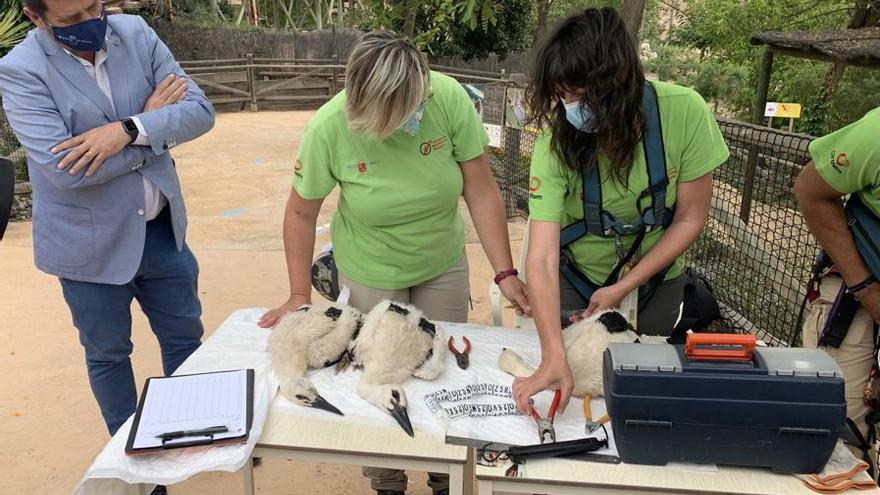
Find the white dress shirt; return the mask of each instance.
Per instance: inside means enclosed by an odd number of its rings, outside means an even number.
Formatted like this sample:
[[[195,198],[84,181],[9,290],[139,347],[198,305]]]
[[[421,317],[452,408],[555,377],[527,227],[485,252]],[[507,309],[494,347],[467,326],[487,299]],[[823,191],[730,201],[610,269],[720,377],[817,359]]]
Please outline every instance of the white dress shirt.
[[[91,77],[95,79],[99,87],[108,98],[115,111],[111,87],[107,70],[105,66],[107,55],[106,46],[96,53],[94,65],[88,61],[77,56],[73,53],[65,49],[68,53],[82,64]],[[167,203],[167,200],[156,185],[145,176],[143,176],[145,199],[145,217],[147,221],[155,219]],[[148,146],[150,142],[141,122],[137,117],[131,117],[137,126],[139,133],[134,145]]]

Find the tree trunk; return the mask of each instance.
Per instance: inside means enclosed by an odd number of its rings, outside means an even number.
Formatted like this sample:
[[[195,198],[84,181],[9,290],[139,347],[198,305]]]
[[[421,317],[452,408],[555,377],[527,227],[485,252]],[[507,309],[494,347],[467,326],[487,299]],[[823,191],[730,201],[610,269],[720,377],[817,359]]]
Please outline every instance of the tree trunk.
[[[311,0],[309,3],[309,8],[311,11],[315,24],[316,29],[320,31],[323,29],[323,0]]]
[[[225,21],[225,18],[220,8],[218,0],[209,0],[209,5],[212,13],[216,19],[221,21]]]
[[[258,16],[257,5],[256,0],[247,0],[248,4],[248,14],[249,20],[251,25],[256,26],[258,23]]]
[[[624,0],[620,13],[626,26],[627,31],[630,35],[637,50],[638,50],[640,45],[639,38],[639,33],[643,20],[646,4],[646,0]]]
[[[279,2],[282,0],[272,0],[271,4],[272,6],[272,20],[274,29],[281,29],[282,25],[281,15],[280,11]]]
[[[535,32],[536,38],[540,40],[544,34],[547,28],[546,23],[547,23],[547,19],[552,2],[552,0],[538,0],[536,8],[536,15],[537,19]]]
[[[418,7],[418,0],[405,0],[404,21],[403,27],[404,35],[410,39],[414,37],[415,24]]]

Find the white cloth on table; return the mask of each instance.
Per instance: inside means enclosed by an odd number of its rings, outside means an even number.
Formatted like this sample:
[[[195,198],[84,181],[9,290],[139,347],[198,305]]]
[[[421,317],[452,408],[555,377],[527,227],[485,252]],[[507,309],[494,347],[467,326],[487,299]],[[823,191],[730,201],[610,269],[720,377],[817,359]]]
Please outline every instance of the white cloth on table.
[[[490,417],[463,417],[452,420],[447,432],[425,404],[425,395],[444,389],[452,390],[482,383],[512,385],[513,377],[500,370],[497,365],[498,356],[504,348],[515,350],[529,365],[536,366],[540,360],[540,346],[535,330],[496,328],[481,325],[435,322],[447,339],[454,335],[459,344],[466,335],[472,344],[469,369],[461,370],[451,352],[446,351],[445,371],[437,380],[429,381],[412,378],[403,384],[408,398],[408,413],[417,435],[425,433],[499,442],[515,445],[529,445],[538,443],[539,439],[534,419],[525,415]],[[356,387],[362,372],[350,369],[338,375],[333,368],[312,371],[308,376],[321,395],[344,413],[344,417],[294,404],[279,395],[272,407],[283,410],[287,414],[319,418],[331,421],[357,422],[400,428],[391,416],[357,396]],[[585,437],[585,422],[580,398],[572,398],[567,412],[556,416],[555,427],[558,441],[573,440]],[[535,396],[535,406],[540,415],[546,415],[553,393],[546,392]],[[592,404],[594,420],[605,414],[604,399],[593,399]],[[502,397],[480,396],[479,403],[501,403],[511,401]],[[612,448],[601,453],[616,454],[612,440]],[[601,428],[594,436],[604,437]]]
[[[220,447],[179,449],[148,455],[128,456],[124,451],[133,419],[129,418],[94,461],[74,491],[75,495],[117,495],[137,492],[131,484],[139,483],[156,484],[173,484],[187,479],[195,474],[211,471],[238,471],[250,460],[252,451],[262,432],[269,406],[279,386],[270,368],[266,346],[270,331],[258,327],[256,323],[265,310],[259,308],[235,311],[205,342],[201,347],[182,364],[175,374],[189,374],[216,371],[249,368],[255,369],[254,412],[252,428],[247,443]]]

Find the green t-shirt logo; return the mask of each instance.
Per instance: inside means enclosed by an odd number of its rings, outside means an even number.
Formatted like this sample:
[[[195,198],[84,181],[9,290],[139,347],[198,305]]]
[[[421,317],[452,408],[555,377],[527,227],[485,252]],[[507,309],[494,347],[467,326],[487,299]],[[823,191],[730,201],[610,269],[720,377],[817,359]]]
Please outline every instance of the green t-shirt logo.
[[[434,151],[438,151],[446,147],[447,139],[444,135],[440,137],[420,144],[420,154],[423,156],[427,156]]]
[[[540,178],[533,176],[529,182],[529,195],[530,199],[534,199],[538,200],[543,199],[543,196],[535,193],[541,188],[542,182]]]
[[[850,167],[850,162],[848,157],[846,153],[838,153],[834,160],[833,168],[841,175],[845,170]]]

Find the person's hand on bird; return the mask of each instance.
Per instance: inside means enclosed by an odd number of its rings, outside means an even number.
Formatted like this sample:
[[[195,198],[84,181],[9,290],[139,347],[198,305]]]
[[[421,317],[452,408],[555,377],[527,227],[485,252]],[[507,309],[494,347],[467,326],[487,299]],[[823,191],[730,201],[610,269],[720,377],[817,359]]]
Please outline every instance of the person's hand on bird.
[[[521,317],[531,317],[531,308],[529,303],[525,285],[517,276],[508,276],[499,282],[499,288],[502,294],[511,304],[517,315]]]
[[[515,378],[513,385],[513,397],[519,409],[524,413],[529,414],[532,408],[530,401],[531,397],[545,390],[560,390],[561,394],[558,410],[559,415],[565,412],[573,390],[573,377],[566,357],[564,347],[558,351],[542,353],[542,363],[535,372],[527,378]]]
[[[284,314],[295,311],[305,305],[311,304],[310,297],[304,295],[294,294],[284,303],[280,306],[266,312],[261,318],[257,324],[262,328],[273,328],[278,322]]]
[[[617,308],[629,292],[629,289],[620,283],[617,283],[612,285],[600,288],[593,293],[590,299],[587,309],[580,313],[576,313],[570,316],[570,321],[574,323],[587,318],[598,312],[611,309]]]

